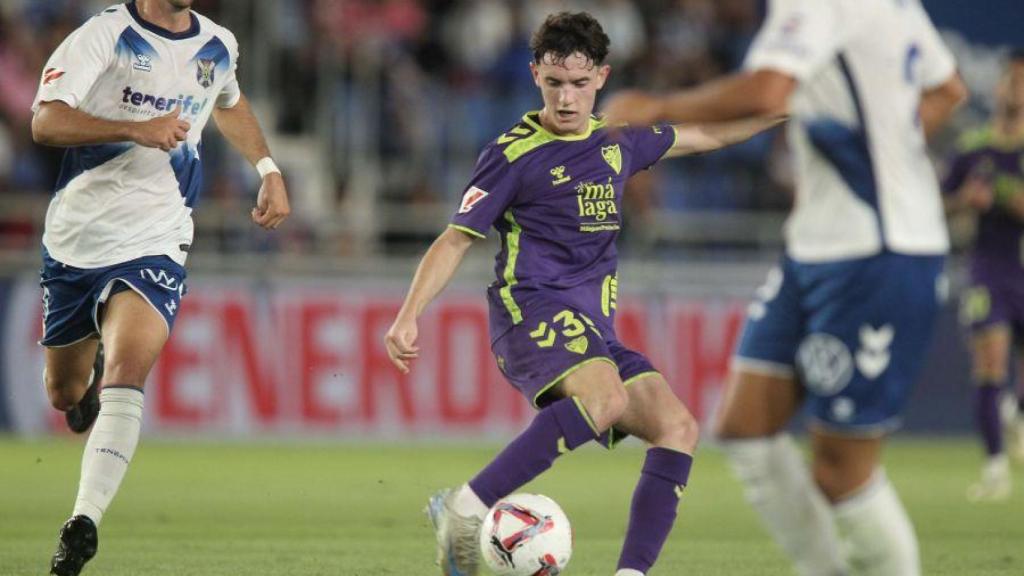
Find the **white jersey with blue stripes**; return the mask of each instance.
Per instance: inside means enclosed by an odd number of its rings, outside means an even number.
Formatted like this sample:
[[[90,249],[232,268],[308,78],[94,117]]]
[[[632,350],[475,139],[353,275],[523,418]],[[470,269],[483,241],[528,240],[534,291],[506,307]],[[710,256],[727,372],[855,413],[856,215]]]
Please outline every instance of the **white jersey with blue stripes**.
[[[790,103],[792,118],[787,129],[796,168],[797,198],[785,230],[789,257],[801,262],[825,262],[868,256],[885,250],[908,255],[946,254],[949,244],[937,178],[928,157],[918,110],[922,92],[947,82],[955,73],[955,63],[918,0],[770,0],[768,18],[752,45],[744,66],[749,70],[771,69],[790,75],[799,82]]]
[[[183,266],[194,234],[191,213],[201,188],[202,166],[200,161],[201,133],[215,106],[228,109],[236,104],[241,96],[235,75],[238,55],[238,43],[231,32],[193,11],[189,30],[175,34],[141,19],[133,2],[112,6],[90,19],[66,38],[46,63],[32,111],[36,111],[41,102],[60,101],[98,118],[120,121],[143,121],[170,113],[180,106],[180,118],[192,124],[186,140],[169,153],[125,142],[67,148],[53,198],[47,213],[43,244],[55,260],[75,267],[92,268],[108,266],[151,255],[167,255]]]

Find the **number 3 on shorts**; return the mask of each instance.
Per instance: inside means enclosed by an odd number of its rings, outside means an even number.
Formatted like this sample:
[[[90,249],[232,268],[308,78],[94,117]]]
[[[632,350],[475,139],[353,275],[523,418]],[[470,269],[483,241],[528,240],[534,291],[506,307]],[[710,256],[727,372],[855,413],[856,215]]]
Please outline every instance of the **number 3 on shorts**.
[[[561,335],[566,338],[575,338],[583,334],[588,327],[600,337],[600,333],[591,319],[582,314],[577,315],[572,310],[563,310],[554,316],[552,324],[562,324]],[[545,321],[541,321],[535,329],[529,335],[540,348],[549,348],[555,344],[558,332]]]

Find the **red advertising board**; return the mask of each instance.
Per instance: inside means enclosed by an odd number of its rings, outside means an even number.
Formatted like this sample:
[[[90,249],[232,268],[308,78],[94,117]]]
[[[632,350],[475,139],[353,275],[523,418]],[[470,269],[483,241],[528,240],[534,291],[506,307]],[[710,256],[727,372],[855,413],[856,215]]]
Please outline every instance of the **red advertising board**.
[[[173,334],[147,384],[145,421],[147,432],[242,437],[250,435],[347,436],[359,438],[404,439],[419,437],[502,437],[519,430],[532,415],[528,404],[502,379],[490,352],[485,301],[478,292],[456,290],[435,304],[421,320],[419,341],[423,352],[409,376],[403,376],[388,362],[382,339],[400,304],[400,287],[392,284],[347,286],[310,283],[239,284],[226,281],[196,283],[183,301]],[[691,409],[703,419],[716,401],[742,321],[742,304],[735,301],[696,300],[661,294],[621,301],[617,329],[621,341],[647,354]],[[12,390],[15,428],[28,432],[60,431],[62,418],[47,407],[41,384],[41,354],[35,342],[39,331],[38,287],[26,281],[17,285],[5,328],[6,379]]]

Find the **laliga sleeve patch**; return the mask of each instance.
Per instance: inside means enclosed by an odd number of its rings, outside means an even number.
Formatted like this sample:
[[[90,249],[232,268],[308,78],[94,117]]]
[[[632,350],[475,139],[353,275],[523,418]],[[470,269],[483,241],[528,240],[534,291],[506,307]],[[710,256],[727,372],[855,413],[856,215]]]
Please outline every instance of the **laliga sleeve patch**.
[[[54,82],[60,78],[65,74],[64,70],[57,68],[49,68],[44,71],[43,80],[43,86],[48,85]]]
[[[462,199],[461,205],[458,211],[459,214],[464,214],[470,212],[476,204],[477,204],[490,194],[489,193],[475,186],[471,186],[465,193]]]

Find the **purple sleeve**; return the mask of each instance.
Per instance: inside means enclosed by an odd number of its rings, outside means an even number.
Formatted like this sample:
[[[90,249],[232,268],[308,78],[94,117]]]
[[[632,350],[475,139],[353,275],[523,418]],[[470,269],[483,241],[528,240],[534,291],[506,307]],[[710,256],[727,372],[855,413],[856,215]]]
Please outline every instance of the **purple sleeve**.
[[[676,138],[675,129],[671,125],[664,124],[647,127],[629,127],[625,129],[626,136],[631,143],[632,155],[630,166],[630,175],[649,168],[663,157],[674,144]]]
[[[950,195],[955,193],[962,185],[967,178],[973,165],[973,155],[969,154],[958,154],[952,160],[941,186],[944,195]]]
[[[464,193],[458,210],[451,220],[450,226],[474,236],[484,237],[494,222],[498,220],[514,199],[519,187],[518,177],[511,165],[500,149],[493,145],[486,147],[478,159],[474,172]]]

